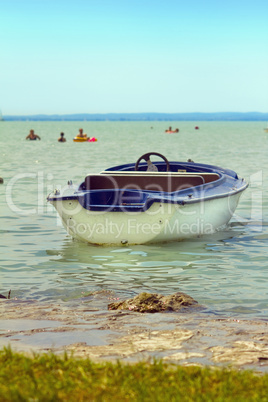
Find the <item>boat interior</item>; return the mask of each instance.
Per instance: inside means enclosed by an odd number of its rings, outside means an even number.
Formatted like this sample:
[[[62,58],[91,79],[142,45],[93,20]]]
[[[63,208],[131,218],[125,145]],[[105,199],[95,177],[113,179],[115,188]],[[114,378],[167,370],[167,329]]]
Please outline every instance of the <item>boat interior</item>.
[[[102,190],[110,191],[121,190],[125,191],[128,190],[132,192],[136,190],[144,192],[172,193],[214,182],[220,178],[220,174],[214,172],[210,169],[202,168],[198,170],[194,163],[188,163],[170,162],[162,154],[151,152],[143,155],[137,160],[136,164],[130,164],[122,165],[103,171],[98,174],[91,174],[87,175],[84,181],[79,188],[80,191]],[[150,155],[160,157],[163,161],[151,163]]]
[[[220,178],[219,174],[203,172],[199,173],[179,172],[145,172],[143,171],[139,172],[131,171],[127,172],[117,171],[105,171],[98,174],[91,174],[87,175],[84,182],[80,186],[79,190],[115,190],[119,189],[130,190],[136,190],[164,192],[173,192],[213,182]]]

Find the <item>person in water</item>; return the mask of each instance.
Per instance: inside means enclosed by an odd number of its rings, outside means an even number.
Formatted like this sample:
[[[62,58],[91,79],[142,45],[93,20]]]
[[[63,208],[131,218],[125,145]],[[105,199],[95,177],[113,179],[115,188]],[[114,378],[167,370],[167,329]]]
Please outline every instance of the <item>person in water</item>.
[[[164,131],[167,132],[172,131],[172,127],[171,126],[166,130]]]
[[[31,129],[27,137],[26,136],[26,140],[34,140],[38,139],[41,140],[41,139],[38,135],[33,132],[35,131]]]
[[[58,139],[58,142],[66,142],[66,138],[64,137],[64,133],[62,132],[61,131],[60,136]]]
[[[81,127],[79,130],[79,134],[77,134],[77,137],[86,138],[87,138],[87,134],[85,134],[84,135],[83,130]]]
[[[173,131],[171,125],[168,130],[165,130],[165,132],[170,133],[168,132],[175,133],[179,132],[179,129],[177,128],[174,130]]]

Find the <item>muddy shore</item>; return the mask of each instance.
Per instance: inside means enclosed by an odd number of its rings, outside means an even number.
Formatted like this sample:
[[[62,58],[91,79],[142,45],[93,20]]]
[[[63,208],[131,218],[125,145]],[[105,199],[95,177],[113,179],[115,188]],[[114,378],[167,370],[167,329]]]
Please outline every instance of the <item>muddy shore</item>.
[[[75,356],[88,357],[95,360],[107,360],[131,362],[161,358],[165,361],[185,365],[197,364],[204,366],[210,365],[217,366],[230,366],[268,372],[268,322],[264,320],[250,320],[235,318],[223,318],[194,310],[174,312],[163,312],[151,314],[137,312],[130,310],[108,310],[107,305],[118,300],[111,292],[97,292],[81,299],[68,302],[49,303],[47,302],[0,299],[0,347],[11,345],[13,350],[28,352],[33,351],[41,353],[51,351],[55,353],[70,352]]]

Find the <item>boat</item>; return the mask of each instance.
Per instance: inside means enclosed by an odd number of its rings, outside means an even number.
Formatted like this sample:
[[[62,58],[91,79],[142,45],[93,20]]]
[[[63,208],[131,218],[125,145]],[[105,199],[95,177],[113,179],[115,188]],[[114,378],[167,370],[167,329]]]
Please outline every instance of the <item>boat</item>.
[[[236,172],[212,165],[197,163],[190,160],[183,162],[170,161],[164,156],[156,152],[149,152],[141,156],[136,163],[130,163],[111,167],[97,174],[89,173],[77,187],[70,180],[64,188],[56,189],[46,198],[56,209],[67,231],[73,238],[93,244],[102,245],[129,245],[177,241],[206,234],[211,234],[227,225],[237,206],[241,195],[248,185],[244,179],[238,177]],[[152,162],[150,156],[157,156],[158,162]]]

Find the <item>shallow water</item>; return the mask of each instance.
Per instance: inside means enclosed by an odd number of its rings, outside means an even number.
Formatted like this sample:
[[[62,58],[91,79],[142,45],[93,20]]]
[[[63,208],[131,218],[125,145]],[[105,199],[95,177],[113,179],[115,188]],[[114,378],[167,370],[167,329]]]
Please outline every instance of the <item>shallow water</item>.
[[[207,308],[204,312],[228,316],[237,316],[251,318],[266,318],[268,311],[268,251],[267,247],[268,229],[267,194],[268,182],[267,164],[268,134],[263,131],[264,124],[259,122],[173,122],[171,126],[180,128],[179,134],[163,134],[170,122],[0,122],[0,176],[4,178],[4,184],[0,184],[0,293],[6,295],[11,288],[11,297],[26,300],[69,302],[78,298],[89,292],[100,290],[112,290],[117,297],[124,298],[133,296],[142,291],[169,294],[178,291],[186,292]],[[46,195],[54,189],[63,187],[69,179],[78,184],[88,172],[98,172],[116,164],[134,162],[144,153],[150,151],[160,152],[170,160],[186,160],[191,157],[194,161],[218,165],[235,170],[251,184],[242,196],[235,214],[227,228],[214,234],[197,239],[157,245],[148,245],[125,247],[99,247],[73,241],[63,228],[53,207],[46,203]],[[87,134],[98,138],[97,143],[74,143],[72,139],[81,125]],[[24,141],[31,127],[41,137],[41,141]],[[57,143],[61,130],[65,133],[67,143]],[[196,125],[200,125],[200,130],[193,130]]]

